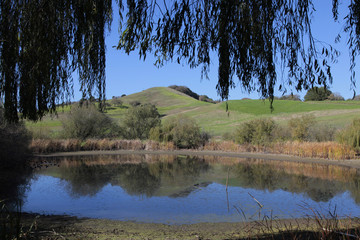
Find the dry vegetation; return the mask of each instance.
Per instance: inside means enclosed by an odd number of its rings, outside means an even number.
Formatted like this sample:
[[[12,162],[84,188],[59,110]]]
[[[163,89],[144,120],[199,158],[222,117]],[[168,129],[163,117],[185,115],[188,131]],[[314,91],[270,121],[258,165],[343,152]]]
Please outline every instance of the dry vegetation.
[[[300,142],[296,141],[286,142],[280,142],[267,146],[260,146],[249,144],[237,144],[231,141],[224,141],[218,142],[212,141],[194,150],[199,150],[233,152],[254,152],[263,153],[284,154],[302,157],[333,159],[353,159],[357,157],[356,152],[349,146],[333,142]],[[33,153],[40,154],[59,152],[88,151],[119,150],[175,150],[177,149],[172,142],[164,142],[132,140],[90,139],[83,141],[83,142],[76,139],[58,140],[60,139],[35,139],[30,143],[30,148]]]

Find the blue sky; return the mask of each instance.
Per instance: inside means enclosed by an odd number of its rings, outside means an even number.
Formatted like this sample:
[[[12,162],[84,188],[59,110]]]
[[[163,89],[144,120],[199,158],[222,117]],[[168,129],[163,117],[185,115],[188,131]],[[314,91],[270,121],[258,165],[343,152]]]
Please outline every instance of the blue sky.
[[[139,59],[136,51],[128,55],[112,47],[117,45],[119,37],[118,28],[118,17],[115,10],[114,19],[111,32],[107,37],[106,42],[107,46],[106,87],[106,96],[109,100],[112,96],[119,96],[123,94],[129,95],[153,87],[165,87],[171,85],[183,85],[188,87],[195,92],[199,94],[204,94],[214,99],[220,99],[217,94],[216,87],[218,76],[216,54],[210,67],[209,79],[201,79],[201,69],[191,69],[186,65],[181,65],[169,62],[160,68],[154,66],[155,59],[149,54],[145,61]],[[339,45],[334,43],[336,35],[341,32],[344,22],[343,18],[346,12],[348,1],[342,1],[340,8],[339,22],[334,22],[332,18],[331,1],[327,0],[314,0],[316,10],[313,14],[312,20],[313,30],[313,34],[317,39],[333,45],[337,49],[341,52],[338,63],[332,66],[334,81],[330,88],[331,91],[339,93],[346,99],[352,97],[354,93],[350,90],[349,57],[348,48],[346,45],[347,39],[344,35]],[[256,92],[249,94],[243,91],[236,80],[236,88],[230,91],[230,99],[252,98],[256,99],[261,96]],[[76,79],[74,89],[75,95],[74,97],[77,101],[81,96]],[[294,94],[299,94],[302,98],[306,92],[304,91],[298,93],[294,91]],[[281,96],[280,91],[274,95]],[[357,87],[357,94],[360,94],[359,88]],[[357,67],[359,70],[360,64]]]

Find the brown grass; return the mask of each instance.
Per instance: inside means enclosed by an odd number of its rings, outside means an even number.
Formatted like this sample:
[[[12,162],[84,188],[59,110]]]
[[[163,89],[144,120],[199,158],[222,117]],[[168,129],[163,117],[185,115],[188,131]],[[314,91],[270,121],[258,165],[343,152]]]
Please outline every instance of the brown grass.
[[[264,153],[283,154],[296,156],[303,157],[315,158],[334,159],[351,159],[356,158],[356,153],[351,147],[341,144],[334,142],[301,142],[297,141],[287,142],[280,142],[272,144],[268,146],[258,146],[249,144],[245,144],[239,145],[233,142],[229,141],[225,141],[221,142],[211,142],[207,144],[202,148],[205,150],[215,151],[238,152],[259,152]]]
[[[221,151],[230,152],[255,152],[279,154],[284,154],[302,157],[332,159],[352,159],[356,158],[356,152],[351,147],[334,142],[300,142],[296,141],[290,142],[282,142],[274,143],[268,146],[259,146],[248,144],[239,145],[231,141],[224,141],[218,142],[212,141],[195,150]],[[108,150],[175,150],[176,148],[172,142],[168,142],[162,143],[154,141],[126,140],[96,139],[89,139],[82,142],[80,140],[72,139],[61,140],[59,139],[35,139],[30,143],[30,148],[33,153],[38,154],[60,152]]]
[[[33,139],[30,145],[30,149],[33,153],[38,154],[61,152],[86,151],[118,150],[174,150],[176,149],[173,143],[169,142],[163,143],[152,141],[128,140],[122,140],[100,139],[89,139],[82,142],[80,140],[72,139],[63,140],[61,139]]]

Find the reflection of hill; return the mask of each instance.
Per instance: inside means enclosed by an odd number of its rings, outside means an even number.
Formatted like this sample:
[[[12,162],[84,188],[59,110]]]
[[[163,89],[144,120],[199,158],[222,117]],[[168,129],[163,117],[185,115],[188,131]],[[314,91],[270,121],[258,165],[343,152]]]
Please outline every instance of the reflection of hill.
[[[91,195],[96,194],[101,188],[107,184],[117,185],[121,187],[130,195],[142,195],[147,197],[158,196],[183,197],[198,189],[195,184],[216,182],[225,185],[228,168],[230,169],[229,186],[239,186],[239,187],[273,191],[279,189],[295,193],[305,193],[312,199],[316,201],[328,201],[336,195],[345,191],[350,191],[356,202],[360,202],[360,193],[359,188],[360,178],[355,169],[346,169],[335,166],[326,166],[314,164],[295,163],[272,161],[211,157],[191,157],[156,155],[118,155],[114,156],[98,156],[62,159],[59,168],[51,167],[45,170],[41,170],[43,174],[54,176],[68,181],[70,191],[74,196]]]

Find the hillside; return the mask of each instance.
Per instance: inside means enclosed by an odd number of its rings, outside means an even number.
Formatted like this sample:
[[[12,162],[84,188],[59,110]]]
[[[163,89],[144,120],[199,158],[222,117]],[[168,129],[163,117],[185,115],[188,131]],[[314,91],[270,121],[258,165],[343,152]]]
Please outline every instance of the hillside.
[[[107,114],[120,123],[124,113],[129,106],[131,102],[137,101],[143,104],[148,103],[156,105],[163,119],[180,114],[186,115],[195,119],[199,124],[201,128],[216,136],[220,136],[226,132],[232,132],[242,122],[256,118],[269,117],[276,119],[280,124],[284,124],[290,119],[297,116],[310,113],[314,115],[319,124],[330,124],[338,128],[341,128],[350,123],[353,118],[360,116],[360,101],[345,101],[335,102],[331,101],[315,102],[305,102],[286,100],[275,100],[273,105],[274,109],[271,113],[269,101],[259,100],[234,100],[228,101],[229,112],[225,112],[226,102],[215,104],[199,101],[173,89],[165,87],[157,87],[145,90],[141,92],[129,95],[121,98],[123,105],[122,107],[108,107]],[[45,117],[43,121],[36,123],[26,123],[31,130],[45,134],[49,131],[58,131],[61,127],[61,123],[59,119],[63,117],[63,113],[60,112],[58,118]]]

